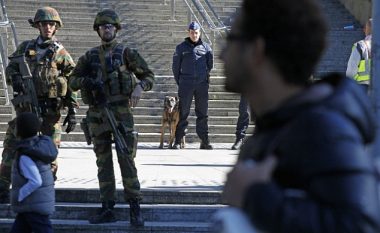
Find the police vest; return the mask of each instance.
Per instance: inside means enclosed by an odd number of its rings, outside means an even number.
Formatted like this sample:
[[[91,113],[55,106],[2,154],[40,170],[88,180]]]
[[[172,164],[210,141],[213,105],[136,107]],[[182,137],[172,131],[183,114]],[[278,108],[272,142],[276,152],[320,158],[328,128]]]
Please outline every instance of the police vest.
[[[357,43],[353,48],[353,49],[357,49],[361,57],[361,59],[358,66],[358,70],[355,76],[354,77],[355,80],[360,83],[369,82],[370,78],[371,55],[371,48],[366,44],[367,43],[363,40]]]
[[[45,48],[40,48],[37,44],[37,40],[30,40],[25,49],[26,60],[29,66],[32,75],[35,88],[37,96],[44,98],[53,98],[62,97],[66,96],[67,90],[67,81],[65,77],[61,76],[60,72],[57,67],[57,63],[55,59],[56,53],[64,47],[58,42],[54,42],[49,45]]]
[[[85,56],[89,59],[90,74],[88,78],[92,78],[97,79],[103,83],[103,90],[107,97],[107,101],[110,103],[124,101],[128,101],[136,83],[133,73],[128,68],[128,62],[124,56],[128,53],[129,48],[119,43],[114,46],[109,54],[112,54],[112,57],[107,57],[101,45],[100,46],[90,49]],[[94,104],[93,94],[85,89],[81,90],[82,99],[85,104]]]

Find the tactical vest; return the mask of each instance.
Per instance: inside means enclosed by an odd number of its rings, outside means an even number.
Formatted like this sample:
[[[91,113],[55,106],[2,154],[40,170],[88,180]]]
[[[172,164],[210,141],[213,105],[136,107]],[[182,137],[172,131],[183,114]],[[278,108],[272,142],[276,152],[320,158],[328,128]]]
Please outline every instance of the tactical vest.
[[[88,78],[92,78],[97,79],[103,83],[103,90],[107,96],[107,100],[109,103],[123,101],[128,101],[136,83],[134,78],[134,74],[128,69],[128,62],[124,56],[125,52],[128,52],[128,48],[122,44],[118,43],[112,49],[111,53],[112,57],[107,59],[106,55],[101,46],[95,47],[88,51],[86,55],[89,59],[90,71]],[[81,89],[81,93],[83,102],[90,105],[94,104],[93,94],[85,89]]]
[[[369,83],[370,77],[371,56],[371,52],[370,50],[364,41],[361,41],[357,43],[357,45],[352,49],[357,49],[361,57],[361,59],[358,66],[358,70],[356,75],[354,77],[355,80],[360,83]],[[363,49],[366,48],[368,49]]]
[[[55,61],[55,57],[58,51],[64,47],[58,42],[51,43],[47,48],[43,49],[38,47],[36,40],[31,40],[28,44],[25,49],[26,60],[29,66],[32,75],[37,96],[43,98],[53,98],[62,97],[66,96],[67,90],[67,81],[65,77],[61,76],[60,72],[57,67],[57,62]]]

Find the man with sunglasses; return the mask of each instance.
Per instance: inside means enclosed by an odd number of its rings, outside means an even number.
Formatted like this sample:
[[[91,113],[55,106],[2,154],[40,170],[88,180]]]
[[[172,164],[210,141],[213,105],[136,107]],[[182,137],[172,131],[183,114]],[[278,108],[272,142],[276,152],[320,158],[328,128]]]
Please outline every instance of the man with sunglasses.
[[[64,25],[57,11],[51,7],[43,7],[37,10],[34,19],[28,19],[31,26],[39,30],[39,36],[35,39],[22,42],[10,58],[24,55],[32,76],[33,85],[27,86],[20,70],[19,64],[11,59],[6,69],[6,73],[7,83],[12,85],[15,99],[29,92],[26,88],[34,87],[38,101],[38,105],[33,108],[38,110],[41,122],[41,133],[45,135],[51,136],[57,147],[60,145],[61,133],[61,128],[60,121],[61,115],[60,110],[67,108],[68,112],[63,125],[68,124],[66,131],[68,133],[74,130],[76,124],[75,109],[77,106],[76,93],[71,91],[68,87],[68,77],[75,65],[74,61],[68,52],[57,39],[54,34]],[[7,202],[10,183],[11,165],[14,157],[16,140],[15,129],[15,122],[13,118],[8,124],[9,125],[4,140],[4,147],[0,169],[0,202]],[[17,116],[20,112],[33,112],[32,108],[30,103],[22,101],[17,103],[13,101]],[[55,160],[52,164],[52,170],[56,180],[55,175],[57,171],[57,164]]]
[[[231,205],[241,209],[260,232],[273,233],[376,233],[380,232],[380,210],[378,182],[374,156],[368,151],[368,147],[374,142],[377,125],[368,98],[355,81],[337,74],[330,74],[319,81],[311,84],[310,79],[327,44],[327,26],[317,0],[243,0],[241,11],[235,19],[222,56],[226,75],[226,89],[243,95],[247,100],[251,109],[256,115],[255,133],[241,147],[237,163],[228,175],[223,194],[224,200]]]
[[[112,156],[112,145],[115,136],[108,121],[107,109],[114,114],[117,125],[125,131],[121,136],[125,139],[128,149],[124,152],[116,143],[116,150],[121,172],[125,200],[130,206],[130,222],[132,226],[143,226],[144,222],[140,210],[141,195],[140,190],[140,185],[134,160],[137,148],[137,133],[134,129],[134,122],[131,108],[136,106],[143,91],[148,91],[152,89],[154,81],[154,75],[144,60],[137,51],[129,48],[115,39],[118,31],[122,29],[119,17],[114,10],[106,9],[99,12],[95,19],[93,27],[101,39],[101,45],[93,48],[80,57],[77,65],[72,74],[69,86],[74,90],[81,90],[82,101],[89,106],[85,120],[88,127],[88,135],[91,139],[97,159],[99,185],[102,208],[94,215],[90,217],[89,222],[93,224],[117,221],[113,211],[115,203],[115,180]]]

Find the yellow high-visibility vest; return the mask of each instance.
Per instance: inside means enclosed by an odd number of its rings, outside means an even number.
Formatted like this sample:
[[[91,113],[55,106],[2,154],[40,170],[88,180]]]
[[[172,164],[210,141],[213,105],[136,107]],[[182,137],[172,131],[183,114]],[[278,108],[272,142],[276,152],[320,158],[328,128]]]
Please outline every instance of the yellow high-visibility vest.
[[[358,66],[358,70],[355,76],[354,75],[354,80],[355,80],[360,83],[361,82],[369,81],[370,79],[370,75],[371,59],[371,55],[367,47],[367,54],[364,54],[363,50],[361,46],[367,46],[364,41],[361,41],[359,42],[353,46],[353,49],[358,49],[359,54],[360,52],[361,59]]]

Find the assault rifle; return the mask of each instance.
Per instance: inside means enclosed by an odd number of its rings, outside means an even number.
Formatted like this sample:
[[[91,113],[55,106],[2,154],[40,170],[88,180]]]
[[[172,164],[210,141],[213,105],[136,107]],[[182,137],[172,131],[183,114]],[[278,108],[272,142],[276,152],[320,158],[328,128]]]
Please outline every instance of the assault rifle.
[[[127,154],[129,151],[129,149],[124,136],[125,135],[127,134],[127,131],[123,125],[119,123],[120,124],[118,124],[112,111],[110,110],[109,110],[108,106],[104,106],[104,111],[108,120],[109,126],[110,124],[113,134],[113,139],[115,143],[116,148],[120,150],[123,154]]]
[[[23,87],[24,85],[24,90],[12,99],[11,101],[14,106],[20,106],[24,107],[27,105],[31,106],[30,107],[32,112],[36,114],[39,119],[41,116],[41,108],[39,107],[38,100],[34,84],[32,75],[31,74],[29,66],[25,59],[25,55],[22,54],[17,56],[9,57],[10,61],[15,63],[18,65],[20,73],[22,77]]]
[[[112,130],[113,135],[113,139],[116,147],[119,150],[124,154],[128,154],[129,150],[127,143],[125,139],[125,135],[127,135],[127,131],[125,127],[121,124],[117,122],[113,112],[109,108],[108,104],[106,102],[103,107],[103,110],[106,116],[108,122]],[[102,73],[100,69],[97,73],[97,80],[95,81],[102,83]],[[96,94],[97,95],[100,90],[95,90],[93,92],[94,98]]]

